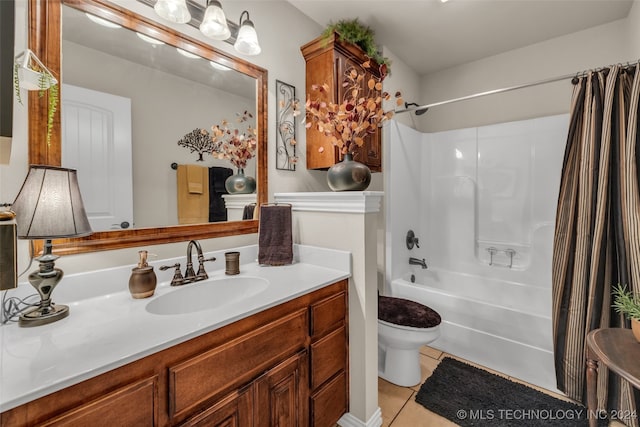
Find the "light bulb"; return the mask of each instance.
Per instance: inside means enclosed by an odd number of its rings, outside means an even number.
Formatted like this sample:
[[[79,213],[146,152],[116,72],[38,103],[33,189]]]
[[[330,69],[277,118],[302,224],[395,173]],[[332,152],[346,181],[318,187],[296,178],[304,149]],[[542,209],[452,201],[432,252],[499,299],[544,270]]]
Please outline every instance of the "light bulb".
[[[199,28],[204,35],[210,38],[218,40],[225,40],[229,38],[231,34],[224,12],[219,1],[215,0],[209,0],[202,22]]]
[[[239,52],[248,55],[258,55],[261,51],[256,31],[252,22],[247,18],[241,25],[239,30],[237,39],[234,45],[235,49]]]
[[[187,7],[185,0],[158,0],[153,8],[159,16],[171,22],[178,23],[187,23],[191,20],[191,16]]]

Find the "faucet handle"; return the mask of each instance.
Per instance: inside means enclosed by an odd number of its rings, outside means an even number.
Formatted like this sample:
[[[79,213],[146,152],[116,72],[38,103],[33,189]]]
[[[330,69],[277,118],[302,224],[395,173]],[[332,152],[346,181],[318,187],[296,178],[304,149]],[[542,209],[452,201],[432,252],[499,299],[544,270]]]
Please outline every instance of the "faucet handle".
[[[199,268],[197,274],[198,280],[204,280],[208,278],[208,275],[205,270],[204,266],[204,262],[215,261],[217,257],[213,257],[205,259],[204,257],[199,257]]]
[[[176,264],[168,266],[164,265],[158,268],[163,271],[164,271],[171,268],[175,268],[174,276],[173,277],[170,284],[172,286],[176,286],[181,285],[184,283],[184,279],[181,272],[180,267],[180,263],[176,263]]]

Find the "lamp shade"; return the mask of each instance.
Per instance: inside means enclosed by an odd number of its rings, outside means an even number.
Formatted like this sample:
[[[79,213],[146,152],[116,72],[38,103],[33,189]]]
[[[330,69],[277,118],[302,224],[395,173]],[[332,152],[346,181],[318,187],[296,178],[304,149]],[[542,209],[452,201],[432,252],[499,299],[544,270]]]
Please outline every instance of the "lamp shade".
[[[12,205],[12,210],[16,213],[17,233],[19,238],[28,239],[47,239],[73,237],[88,235],[92,232],[85,210],[78,185],[76,170],[52,166],[32,165],[20,191]]]
[[[209,0],[204,15],[202,22],[199,28],[204,35],[212,39],[221,40],[226,40],[231,36],[231,32],[228,26],[225,14],[219,1],[215,0]]]
[[[155,12],[161,17],[171,22],[178,23],[187,23],[191,20],[191,16],[186,4],[186,0],[158,0],[154,7]]]
[[[247,19],[241,23],[237,39],[233,47],[239,52],[248,55],[258,55],[261,51],[256,31],[254,26],[251,20]]]

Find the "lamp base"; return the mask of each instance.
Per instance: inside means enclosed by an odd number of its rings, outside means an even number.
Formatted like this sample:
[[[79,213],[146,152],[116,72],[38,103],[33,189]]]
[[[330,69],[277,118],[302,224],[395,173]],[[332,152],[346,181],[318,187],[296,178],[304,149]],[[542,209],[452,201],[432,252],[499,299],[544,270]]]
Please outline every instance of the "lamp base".
[[[39,261],[39,270],[31,273],[28,277],[30,283],[37,291],[41,299],[38,306],[22,314],[19,318],[19,326],[24,327],[41,326],[67,317],[69,313],[69,307],[65,305],[57,305],[52,302],[51,295],[56,286],[62,278],[64,274],[62,270],[54,267],[55,260],[59,257],[52,253],[52,247],[51,240],[46,239],[43,254],[39,257],[35,259]]]
[[[65,305],[58,305],[52,304],[46,307],[37,307],[34,309],[24,313],[19,318],[19,326],[24,327],[39,326],[51,323],[64,318],[68,316],[69,312],[69,307]]]

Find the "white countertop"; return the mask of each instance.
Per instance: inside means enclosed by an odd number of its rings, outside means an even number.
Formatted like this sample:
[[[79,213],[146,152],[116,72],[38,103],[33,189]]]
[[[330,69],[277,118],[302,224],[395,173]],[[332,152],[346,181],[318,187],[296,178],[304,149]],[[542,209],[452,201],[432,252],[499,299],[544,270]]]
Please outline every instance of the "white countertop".
[[[178,291],[184,287],[206,286],[208,282],[198,282],[176,287],[168,286],[174,270],[158,271],[158,265],[179,261],[184,265],[184,258],[150,262],[155,267],[158,283],[154,296],[143,299],[133,299],[128,290],[128,277],[133,265],[64,277],[52,295],[55,303],[69,305],[71,314],[65,319],[43,326],[24,328],[14,323],[0,326],[0,412],[2,412],[206,333],[256,313],[303,295],[350,276],[350,252],[295,245],[295,263],[280,267],[263,267],[254,262],[244,262],[256,259],[257,246],[231,249],[241,251],[241,274],[233,277],[251,276],[265,278],[269,283],[265,290],[254,296],[216,308],[187,314],[165,315],[151,314],[144,309],[149,302],[167,293]],[[224,275],[224,251],[206,253],[207,257],[216,255],[217,261],[207,268],[210,279],[230,277]],[[25,284],[12,291],[23,295],[30,285]]]

